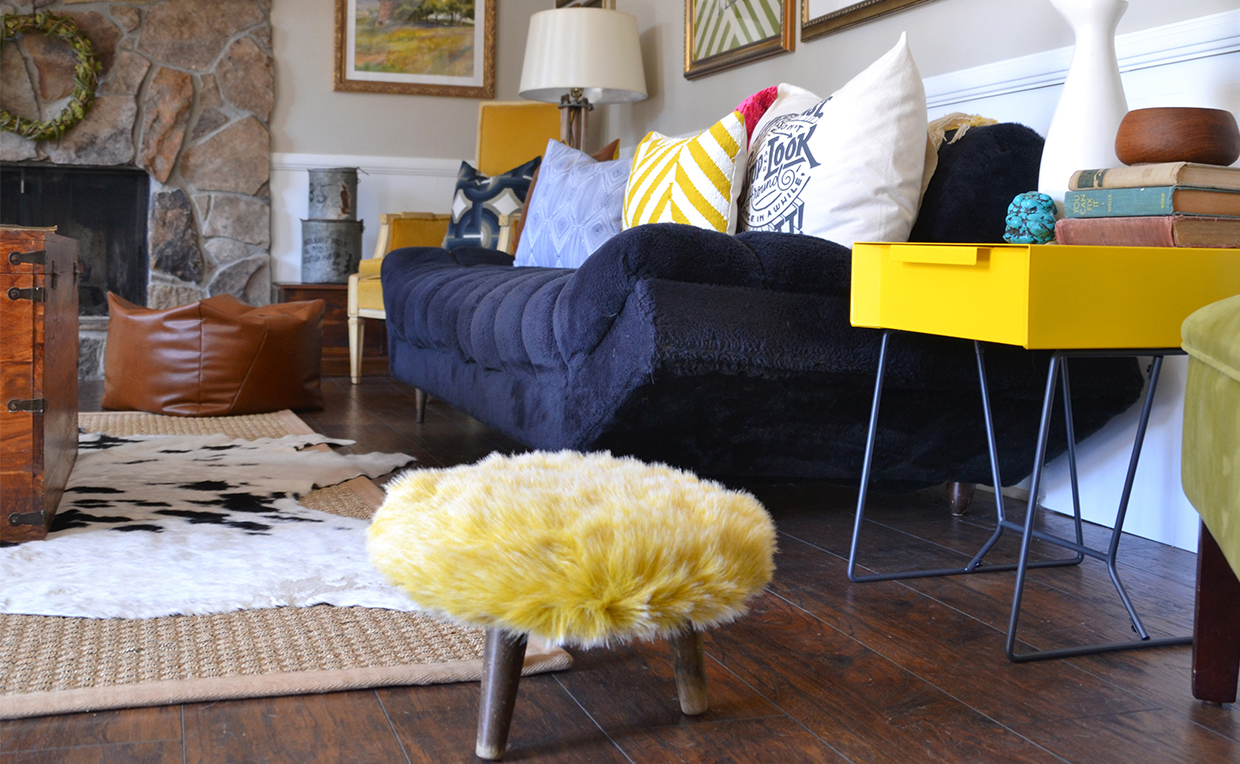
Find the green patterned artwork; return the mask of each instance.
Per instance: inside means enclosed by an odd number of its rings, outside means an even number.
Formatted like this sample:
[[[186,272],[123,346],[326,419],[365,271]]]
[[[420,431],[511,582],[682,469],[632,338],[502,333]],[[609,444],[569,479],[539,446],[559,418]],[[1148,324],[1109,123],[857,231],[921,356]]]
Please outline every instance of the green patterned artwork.
[[[780,35],[783,0],[696,0],[694,7],[695,24],[693,46],[693,59],[700,60],[730,51]]]

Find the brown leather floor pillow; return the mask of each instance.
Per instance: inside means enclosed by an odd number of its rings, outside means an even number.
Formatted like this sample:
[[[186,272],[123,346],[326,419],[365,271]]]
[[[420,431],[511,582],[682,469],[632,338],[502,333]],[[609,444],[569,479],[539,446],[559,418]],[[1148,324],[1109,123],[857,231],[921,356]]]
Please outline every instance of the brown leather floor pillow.
[[[141,308],[109,292],[109,318],[105,357],[105,384],[102,408],[114,410],[137,410],[181,416],[212,416],[262,413],[284,409],[303,410],[323,408],[320,383],[323,301],[293,302],[253,308],[226,294],[175,308],[160,310]]]

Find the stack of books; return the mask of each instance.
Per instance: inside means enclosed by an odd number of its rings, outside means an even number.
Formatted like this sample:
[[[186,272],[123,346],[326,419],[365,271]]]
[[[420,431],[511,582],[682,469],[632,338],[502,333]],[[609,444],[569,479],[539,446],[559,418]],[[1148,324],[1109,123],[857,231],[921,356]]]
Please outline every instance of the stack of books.
[[[1184,162],[1167,163],[1078,171],[1072,177],[1064,201],[1064,217],[1056,223],[1056,240],[1061,244],[1111,246],[1219,247],[1240,248],[1240,168]]]

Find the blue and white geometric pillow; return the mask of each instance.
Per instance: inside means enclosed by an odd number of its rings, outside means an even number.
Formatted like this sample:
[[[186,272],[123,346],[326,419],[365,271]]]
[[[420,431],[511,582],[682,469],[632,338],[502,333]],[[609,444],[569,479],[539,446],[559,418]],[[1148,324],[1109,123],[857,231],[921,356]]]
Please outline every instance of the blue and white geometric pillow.
[[[627,159],[598,162],[588,154],[551,140],[546,150],[535,195],[525,213],[525,223],[519,242],[514,265],[565,268],[577,268],[607,240],[622,230],[624,196],[632,161]]]
[[[539,166],[542,157],[537,157],[527,163],[501,174],[489,177],[480,173],[467,162],[462,162],[456,183],[449,226],[442,248],[449,250],[464,246],[498,249],[499,216],[522,210],[534,172]]]

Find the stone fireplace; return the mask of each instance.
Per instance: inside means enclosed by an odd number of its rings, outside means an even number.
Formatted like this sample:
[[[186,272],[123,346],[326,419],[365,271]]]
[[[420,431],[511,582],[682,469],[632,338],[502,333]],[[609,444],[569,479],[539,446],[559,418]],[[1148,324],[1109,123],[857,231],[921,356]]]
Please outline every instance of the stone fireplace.
[[[73,19],[94,45],[103,65],[95,101],[86,117],[59,140],[37,143],[0,131],[0,161],[8,164],[140,168],[150,177],[146,233],[146,306],[168,308],[226,292],[254,305],[270,302],[269,122],[274,100],[274,69],[271,48],[270,0],[129,0],[123,3],[94,0],[0,0],[0,13],[25,14],[45,11]],[[0,50],[0,107],[26,118],[50,119],[63,110],[73,86],[75,58],[65,43],[45,36],[25,35]],[[102,374],[102,342],[107,319],[83,317],[82,376],[89,378]]]

